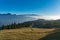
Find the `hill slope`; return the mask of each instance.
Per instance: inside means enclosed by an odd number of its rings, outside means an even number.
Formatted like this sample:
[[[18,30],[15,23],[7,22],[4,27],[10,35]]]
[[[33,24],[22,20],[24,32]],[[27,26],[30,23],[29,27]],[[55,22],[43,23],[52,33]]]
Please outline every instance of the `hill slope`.
[[[55,30],[53,33],[46,35],[45,37],[38,39],[41,40],[60,40],[60,29]]]
[[[1,30],[0,33],[0,40],[38,40],[43,37],[47,35],[51,32],[55,30],[56,29],[44,29],[40,28],[42,29],[38,28],[32,28],[32,31],[31,28],[22,28],[20,29],[15,29],[5,30]]]

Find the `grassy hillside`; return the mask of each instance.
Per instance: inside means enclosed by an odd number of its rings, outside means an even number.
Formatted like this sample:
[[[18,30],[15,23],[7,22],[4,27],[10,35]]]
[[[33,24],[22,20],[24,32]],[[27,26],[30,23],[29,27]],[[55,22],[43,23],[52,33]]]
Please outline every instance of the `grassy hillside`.
[[[22,28],[20,29],[16,29],[4,30],[0,30],[0,40],[39,40],[39,39],[44,37],[56,29],[48,29],[36,28],[32,28],[32,31],[31,28]]]
[[[44,37],[43,37],[38,40],[60,40],[60,29],[56,29],[54,32],[49,34]]]

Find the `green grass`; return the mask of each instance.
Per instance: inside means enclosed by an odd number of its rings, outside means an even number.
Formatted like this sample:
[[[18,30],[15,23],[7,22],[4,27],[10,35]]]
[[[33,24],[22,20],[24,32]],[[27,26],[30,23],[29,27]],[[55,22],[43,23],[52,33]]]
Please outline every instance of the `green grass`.
[[[49,34],[55,30],[54,28],[50,29],[46,29],[38,28],[32,28],[34,30],[31,30],[31,28],[20,28],[22,29],[16,29],[4,30],[0,30],[0,40],[39,40],[39,39],[44,37]]]

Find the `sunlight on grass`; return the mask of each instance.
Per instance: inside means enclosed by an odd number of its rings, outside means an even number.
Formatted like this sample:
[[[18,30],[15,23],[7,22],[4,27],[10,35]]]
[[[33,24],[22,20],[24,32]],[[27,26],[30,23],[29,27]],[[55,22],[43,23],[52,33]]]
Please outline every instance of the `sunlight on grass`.
[[[43,37],[50,33],[51,32],[55,30],[56,29],[48,29],[36,28],[32,28],[33,30],[32,32],[30,28],[22,28],[20,29],[15,29],[5,30],[1,30],[0,33],[0,40],[38,40],[38,39]]]

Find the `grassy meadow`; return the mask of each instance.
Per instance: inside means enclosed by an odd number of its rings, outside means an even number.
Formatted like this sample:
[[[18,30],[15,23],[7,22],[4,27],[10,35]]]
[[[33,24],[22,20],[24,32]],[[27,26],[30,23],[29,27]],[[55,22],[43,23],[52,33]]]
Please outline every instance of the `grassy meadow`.
[[[32,31],[31,28],[22,28],[20,29],[14,29],[4,30],[0,30],[0,40],[39,40],[46,36],[46,35],[50,34],[54,32],[54,30],[57,30],[54,28],[48,29],[44,28],[46,29],[40,28],[32,28]]]

